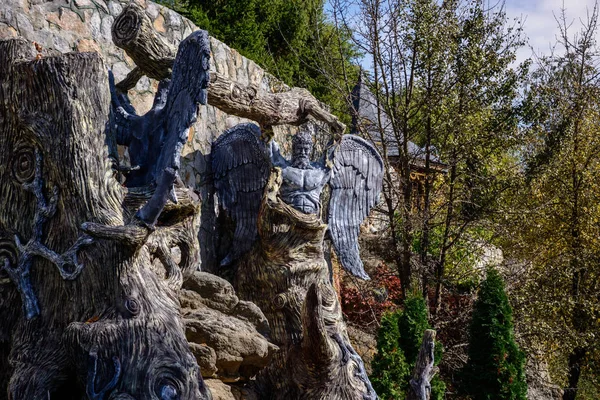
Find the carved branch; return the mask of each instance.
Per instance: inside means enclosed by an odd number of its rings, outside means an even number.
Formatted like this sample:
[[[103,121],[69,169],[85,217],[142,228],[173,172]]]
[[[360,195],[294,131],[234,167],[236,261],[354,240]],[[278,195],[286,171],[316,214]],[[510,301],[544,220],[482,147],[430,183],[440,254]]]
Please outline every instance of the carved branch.
[[[309,116],[328,124],[335,135],[340,136],[347,128],[339,119],[321,107],[320,103],[305,89],[295,88],[279,93],[267,93],[252,85],[240,85],[215,72],[210,72],[211,80],[208,100],[208,104],[218,108],[229,114],[250,119],[259,123],[264,131],[269,131],[273,126],[286,124],[298,126],[306,122]],[[162,38],[155,32],[150,20],[139,6],[131,4],[115,19],[112,30],[114,43],[124,50],[136,63],[142,73],[154,79],[161,80],[170,76],[175,57],[175,49],[165,44]],[[116,85],[118,89],[135,87],[137,72]]]
[[[124,242],[134,247],[137,247],[143,244],[148,236],[149,230],[145,227],[133,224],[122,226],[110,226],[89,222],[82,224],[81,229],[89,235],[96,238],[120,242]]]
[[[123,11],[115,20],[112,27],[112,34],[113,42],[119,47],[125,50],[128,55],[132,58],[138,67],[144,74],[153,79],[160,81],[170,76],[176,52],[175,48],[167,43],[154,29],[151,21],[145,14],[144,10],[134,3],[126,7]],[[131,82],[126,85],[122,85],[124,88],[133,84],[130,88],[136,85],[133,81],[135,74],[125,79]]]
[[[121,374],[121,363],[117,357],[113,357],[113,361],[114,373],[112,378],[100,391],[96,392],[96,380],[98,372],[98,359],[97,348],[94,348],[90,353],[90,358],[92,365],[88,373],[87,386],[86,391],[90,400],[103,400],[106,394],[115,388]]]
[[[410,389],[407,394],[407,400],[429,400],[431,395],[431,381],[437,372],[437,368],[434,365],[434,353],[436,332],[433,330],[425,330],[421,347],[417,359],[410,384]]]
[[[31,284],[30,274],[34,256],[41,257],[53,263],[57,268],[62,278],[66,280],[73,280],[77,278],[85,266],[78,261],[78,251],[92,244],[94,240],[86,235],[80,236],[72,246],[63,254],[59,254],[42,244],[43,229],[46,222],[55,215],[58,201],[58,187],[53,187],[51,198],[47,201],[43,191],[44,186],[42,169],[43,163],[41,152],[35,148],[34,153],[34,173],[33,180],[29,183],[23,171],[14,171],[18,180],[25,179],[22,185],[25,190],[35,194],[37,205],[34,216],[32,236],[27,243],[23,244],[17,235],[14,236],[15,245],[19,253],[17,265],[10,265],[9,259],[5,259],[3,268],[20,292],[27,319],[31,319],[40,314],[39,305]]]

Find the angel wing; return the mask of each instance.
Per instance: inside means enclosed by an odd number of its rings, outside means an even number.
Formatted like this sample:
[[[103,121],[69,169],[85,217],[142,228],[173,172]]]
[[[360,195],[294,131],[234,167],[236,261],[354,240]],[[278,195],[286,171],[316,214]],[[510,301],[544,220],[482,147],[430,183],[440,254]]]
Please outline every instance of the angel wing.
[[[339,145],[333,153],[333,160],[332,177],[330,181],[331,195],[329,206],[328,220],[330,234],[334,247],[343,267],[352,274],[363,279],[369,279],[359,255],[358,237],[360,225],[368,215],[370,211],[378,202],[382,187],[384,163],[381,157],[375,148],[365,140],[355,135],[344,135]]]
[[[223,207],[236,224],[231,252],[220,264],[227,265],[248,251],[257,239],[257,219],[264,189],[270,173],[271,163],[264,143],[260,140],[261,132],[258,125],[248,123],[238,125],[224,132],[214,143],[212,147],[212,166],[215,189]]]

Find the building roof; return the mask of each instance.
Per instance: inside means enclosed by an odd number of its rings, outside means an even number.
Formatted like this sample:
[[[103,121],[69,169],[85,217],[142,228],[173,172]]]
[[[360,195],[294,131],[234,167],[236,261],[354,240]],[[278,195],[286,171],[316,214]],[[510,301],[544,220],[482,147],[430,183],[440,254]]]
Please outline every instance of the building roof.
[[[391,120],[383,108],[377,104],[377,100],[375,96],[363,81],[361,76],[357,84],[353,89],[352,94],[352,101],[354,110],[351,128],[351,133],[366,137],[369,140],[383,153],[383,144],[386,144],[387,156],[392,159],[400,156],[399,146],[401,145],[402,138],[396,135],[393,128]],[[425,149],[419,146],[412,141],[408,141],[408,152],[411,158],[411,164],[417,167],[424,167],[426,153]],[[430,159],[432,169],[445,169],[446,165],[435,155],[431,154]]]

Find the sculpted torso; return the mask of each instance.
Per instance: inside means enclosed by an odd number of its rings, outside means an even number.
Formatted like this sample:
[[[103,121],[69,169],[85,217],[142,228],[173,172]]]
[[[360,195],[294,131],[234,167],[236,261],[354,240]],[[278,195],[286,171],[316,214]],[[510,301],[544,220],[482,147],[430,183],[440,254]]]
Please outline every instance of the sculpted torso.
[[[308,214],[317,214],[320,210],[320,196],[323,188],[329,179],[329,171],[319,166],[311,165],[307,168],[300,168],[292,166],[288,166],[282,169],[283,179],[283,183],[280,192],[283,200],[298,210]]]

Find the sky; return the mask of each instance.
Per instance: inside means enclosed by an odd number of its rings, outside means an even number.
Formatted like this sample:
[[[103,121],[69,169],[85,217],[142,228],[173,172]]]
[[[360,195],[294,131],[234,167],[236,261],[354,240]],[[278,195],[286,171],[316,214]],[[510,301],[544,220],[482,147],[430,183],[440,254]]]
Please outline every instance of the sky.
[[[567,22],[572,24],[569,30],[571,37],[581,30],[582,25],[581,21],[586,21],[588,13],[591,14],[596,0],[506,0],[506,11],[508,19],[521,18],[524,22],[524,32],[529,40],[529,46],[520,50],[517,56],[519,62],[531,56],[533,51],[538,55],[544,54],[548,55],[552,44],[556,43],[559,33],[558,24],[555,18],[560,16],[561,8],[565,8]]]
[[[561,9],[564,8],[567,22],[571,25],[569,29],[569,36],[572,37],[582,29],[582,22],[587,20],[588,13],[591,14],[596,0],[504,0],[506,12],[509,24],[516,19],[523,20],[524,33],[529,43],[518,51],[515,66],[535,54],[539,56],[550,54],[551,46],[556,43],[560,32],[556,18],[560,17]],[[503,0],[484,0],[490,5],[500,5]],[[326,0],[326,9],[330,10],[335,0]],[[370,69],[369,61],[365,59],[362,63],[365,69]],[[600,34],[596,34],[597,38],[600,41]]]

